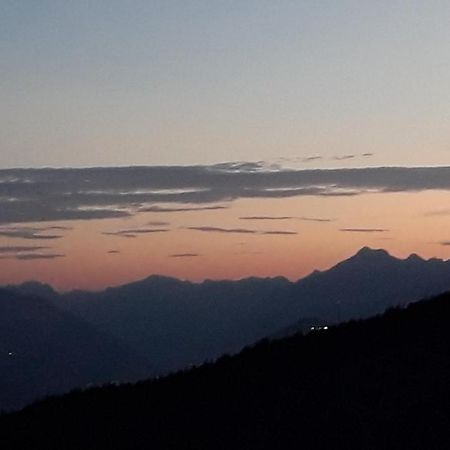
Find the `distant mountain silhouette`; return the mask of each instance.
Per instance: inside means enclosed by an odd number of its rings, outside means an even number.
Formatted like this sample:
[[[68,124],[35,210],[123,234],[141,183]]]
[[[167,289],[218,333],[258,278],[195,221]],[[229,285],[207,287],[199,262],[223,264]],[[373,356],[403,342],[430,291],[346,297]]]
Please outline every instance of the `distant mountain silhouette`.
[[[302,303],[303,310],[311,316],[319,317],[323,320],[334,322],[351,319],[367,317],[382,312],[388,307],[400,305],[444,292],[450,289],[450,261],[445,261],[438,259],[425,260],[416,255],[412,255],[403,260],[394,257],[384,250],[373,250],[365,246],[355,255],[324,272],[317,272],[313,275],[297,282],[294,289],[295,295]]]
[[[96,327],[123,340],[132,347],[144,352],[156,368],[162,373],[201,363],[207,359],[215,358],[226,352],[238,352],[244,345],[253,343],[290,323],[300,312],[290,297],[291,282],[283,278],[269,279],[250,278],[238,281],[209,281],[199,284],[158,276],[152,276],[142,281],[115,288],[111,288],[99,293],[76,292],[62,296],[59,304]],[[295,316],[289,315],[294,306]]]
[[[47,300],[36,296],[24,295],[0,289],[0,410],[19,408],[36,399],[50,394],[66,392],[73,388],[115,380],[126,381],[136,380],[151,375],[150,365],[142,357],[119,342],[116,338],[112,338],[97,330],[91,325],[65,311],[58,309]]]
[[[264,341],[234,357],[225,356],[215,363],[165,378],[131,385],[90,390],[44,401],[13,415],[0,417],[0,440],[7,449],[84,450],[118,449],[237,450],[309,449],[320,450],[399,450],[441,450],[450,448],[450,293],[435,299],[413,304],[405,309],[390,310],[382,316],[276,341]]]
[[[323,272],[316,271],[308,277],[293,283],[284,278],[249,278],[237,281],[206,281],[198,284],[161,276],[151,276],[143,280],[98,292],[78,291],[59,296],[46,285],[36,285],[39,295],[46,295],[55,304],[66,309],[105,333],[116,337],[149,359],[157,372],[161,374],[217,358],[224,353],[232,353],[267,336],[282,336],[315,324],[329,324],[351,319],[368,317],[382,312],[389,307],[399,305],[450,290],[450,262],[436,259],[426,260],[414,255],[404,260],[393,257],[383,250],[375,250],[365,247],[352,257]],[[29,293],[34,286],[26,283],[25,292]],[[15,288],[23,292],[24,285]]]
[[[19,285],[10,285],[4,286],[4,289],[22,294],[23,295],[30,295],[36,297],[40,297],[41,299],[45,299],[55,301],[59,300],[59,295],[50,285],[43,283],[35,281],[28,281],[30,282],[25,282]]]

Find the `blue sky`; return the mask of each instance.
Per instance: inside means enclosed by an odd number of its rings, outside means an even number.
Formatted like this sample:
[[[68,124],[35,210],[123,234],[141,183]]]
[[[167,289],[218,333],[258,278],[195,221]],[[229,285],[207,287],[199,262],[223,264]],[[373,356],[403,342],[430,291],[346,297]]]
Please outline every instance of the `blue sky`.
[[[0,53],[2,64],[0,75],[0,167],[72,167],[106,165],[206,164],[223,161],[250,161],[323,156],[313,167],[339,167],[363,164],[360,160],[338,159],[344,155],[374,153],[363,165],[446,165],[450,163],[450,108],[448,82],[450,78],[450,3],[442,1],[339,1],[76,1],[22,1],[3,1],[0,6]]]

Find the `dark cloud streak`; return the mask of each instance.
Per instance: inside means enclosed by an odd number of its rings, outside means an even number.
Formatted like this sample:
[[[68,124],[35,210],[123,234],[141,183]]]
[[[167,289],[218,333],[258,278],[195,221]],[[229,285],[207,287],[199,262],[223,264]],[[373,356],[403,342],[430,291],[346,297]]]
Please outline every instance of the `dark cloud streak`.
[[[229,207],[221,205],[211,206],[189,207],[171,207],[153,206],[140,208],[138,212],[151,212],[172,213],[182,212],[203,211],[211,211],[227,209]]]
[[[317,222],[319,223],[332,222],[336,219],[320,218],[305,217],[299,216],[301,217],[291,216],[244,216],[238,218],[241,220],[251,220],[264,221],[268,220],[269,221],[274,220],[272,221],[281,220],[297,220],[311,222]]]
[[[45,250],[49,249],[52,247],[42,246],[0,246],[0,253],[12,253],[31,252]]]
[[[63,235],[58,234],[41,234],[54,229],[62,230],[58,227],[8,227],[6,228],[0,228],[0,236],[2,237],[19,239],[32,240],[50,240],[59,239],[63,237]]]
[[[108,232],[103,232],[102,235],[113,236],[131,238],[135,238],[139,235],[159,233],[162,233],[170,231],[169,229],[150,228],[152,229],[131,229],[123,230]]]
[[[226,228],[207,226],[194,226],[190,227],[186,227],[185,229],[202,232],[222,233],[237,234],[249,234],[272,235],[294,235],[299,234],[295,231],[273,230],[269,230],[267,231],[263,230],[259,230],[236,228]]]
[[[195,231],[206,232],[228,233],[233,234],[255,234],[258,232],[255,230],[237,228],[233,228],[229,229],[225,228],[208,226],[192,226],[190,227],[186,227],[186,229]]]
[[[376,228],[343,228],[339,230],[342,232],[365,233],[382,233],[390,231],[391,230],[386,229]]]
[[[0,256],[0,259],[7,259],[11,260],[12,259],[20,261],[24,261],[47,260],[51,260],[61,258],[63,258],[67,255],[61,254],[45,254],[29,253],[31,254],[26,253],[22,254],[23,253],[21,253],[14,255]]]
[[[229,206],[217,205],[218,202],[230,202],[237,199],[268,198],[284,198],[300,196],[332,197],[337,196],[353,196],[369,193],[410,192],[429,190],[450,190],[450,167],[405,168],[391,167],[348,169],[315,169],[305,170],[283,169],[264,163],[244,163],[240,162],[206,166],[179,166],[72,169],[20,169],[0,170],[0,224],[80,220],[129,217],[140,212],[180,212],[216,210],[224,209]],[[342,155],[338,159],[349,159],[356,155]]]

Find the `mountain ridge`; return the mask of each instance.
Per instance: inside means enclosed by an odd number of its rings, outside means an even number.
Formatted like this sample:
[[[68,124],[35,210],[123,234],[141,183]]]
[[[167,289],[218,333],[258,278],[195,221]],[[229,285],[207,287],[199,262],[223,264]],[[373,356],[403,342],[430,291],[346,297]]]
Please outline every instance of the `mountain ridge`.
[[[10,450],[29,448],[38,450],[113,449],[128,450],[141,448],[193,450],[228,449],[260,450],[310,448],[318,449],[357,450],[364,448],[375,450],[419,449],[440,450],[450,445],[449,429],[450,425],[448,380],[450,376],[449,350],[450,346],[450,292],[438,297],[388,311],[382,315],[360,321],[355,321],[305,335],[298,335],[271,342],[266,340],[245,349],[236,356],[224,356],[213,364],[208,364],[164,378],[131,385],[93,389],[43,401],[12,415],[0,416],[0,437]]]
[[[290,328],[294,329],[297,321],[313,317],[321,324],[367,317],[382,312],[389,307],[403,304],[450,289],[450,261],[417,258],[413,256],[402,259],[391,256],[386,250],[363,247],[355,254],[324,271],[319,271],[293,282],[283,277],[250,277],[237,280],[206,280],[196,283],[165,276],[153,275],[137,281],[99,291],[74,291],[51,297],[54,303],[85,320],[106,333],[124,340],[131,348],[142,349],[160,372],[164,373],[220,356],[224,352],[235,353],[243,347],[267,336],[275,335]]]
[[[356,257],[365,256],[386,255],[392,260],[401,261],[417,261],[433,263],[450,263],[450,259],[445,259],[434,257],[426,259],[414,252],[403,258],[394,256],[384,249],[380,248],[374,248],[367,246],[363,246],[357,252],[350,256],[326,269],[315,269],[310,273],[304,276],[294,280],[290,280],[282,275],[276,275],[263,277],[250,275],[251,276],[235,279],[221,279],[223,278],[211,279],[207,278],[199,282],[178,278],[173,276],[156,273],[151,274],[145,277],[123,283],[118,285],[108,286],[102,289],[92,289],[94,290],[76,288],[68,291],[60,291],[55,288],[49,283],[43,282],[36,280],[30,280],[15,284],[0,285],[0,288],[14,290],[18,289],[23,292],[27,292],[23,289],[33,287],[42,289],[42,293],[46,290],[61,296],[68,295],[81,292],[86,293],[98,294],[108,290],[141,283],[151,282],[171,281],[196,285],[208,284],[218,282],[239,282],[247,280],[276,280],[278,279],[292,283],[298,283],[316,274],[327,272],[343,263],[350,261],[354,261]]]
[[[402,259],[391,256],[386,251],[362,248],[359,252],[325,271],[314,273],[294,283],[282,277],[251,277],[238,280],[208,280],[198,283],[157,276],[96,292],[76,291],[60,294],[43,284],[28,283],[10,288],[14,291],[28,295],[33,291],[44,297],[55,307],[88,324],[97,331],[121,343],[133,353],[141,356],[151,364],[152,374],[159,376],[218,358],[224,353],[235,354],[244,347],[267,337],[284,336],[316,326],[323,326],[379,314],[391,307],[400,306],[450,290],[450,262],[436,259],[425,260],[414,256]],[[0,330],[0,343],[3,337]]]
[[[150,364],[140,355],[115,338],[100,331],[90,324],[70,313],[56,307],[49,300],[36,296],[19,294],[5,289],[0,289],[0,410],[17,409],[39,398],[52,394],[66,392],[71,389],[88,385],[105,383],[116,379],[124,381],[132,381],[152,375]]]

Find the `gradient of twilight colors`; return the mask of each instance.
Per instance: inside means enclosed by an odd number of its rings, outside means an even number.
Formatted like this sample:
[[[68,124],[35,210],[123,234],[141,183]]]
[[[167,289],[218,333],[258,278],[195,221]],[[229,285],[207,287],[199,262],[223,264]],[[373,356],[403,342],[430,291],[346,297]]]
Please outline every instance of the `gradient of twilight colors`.
[[[62,290],[77,288],[97,289],[158,273],[192,280],[282,275],[295,279],[338,262],[365,245],[385,248],[401,258],[414,251],[425,257],[450,257],[450,154],[448,81],[450,77],[450,2],[382,0],[378,1],[208,0],[40,0],[5,0],[0,3],[0,242],[0,285],[33,279],[48,282]],[[11,168],[121,167],[125,171],[4,171]]]
[[[269,160],[287,157],[309,162],[317,167],[340,167],[368,165],[437,165],[450,163],[448,80],[450,76],[450,3],[446,1],[392,0],[369,1],[245,0],[214,1],[206,0],[40,0],[7,0],[0,2],[0,54],[2,65],[0,76],[0,167],[76,167],[171,164],[207,164],[229,160]],[[359,154],[374,154],[365,162],[351,157]]]
[[[0,285],[38,279],[61,290],[82,289],[99,289],[159,274],[197,281],[205,279],[236,279],[248,276],[283,276],[295,280],[317,269],[326,269],[365,246],[384,248],[400,258],[415,252],[426,258],[436,257],[447,259],[450,255],[450,168],[406,169],[366,169],[327,171],[297,171],[269,168],[248,163],[186,168],[159,168],[99,169],[76,171],[0,171]],[[178,187],[196,182],[201,188]],[[293,189],[292,182],[304,187]],[[155,189],[163,183],[166,189]]]

